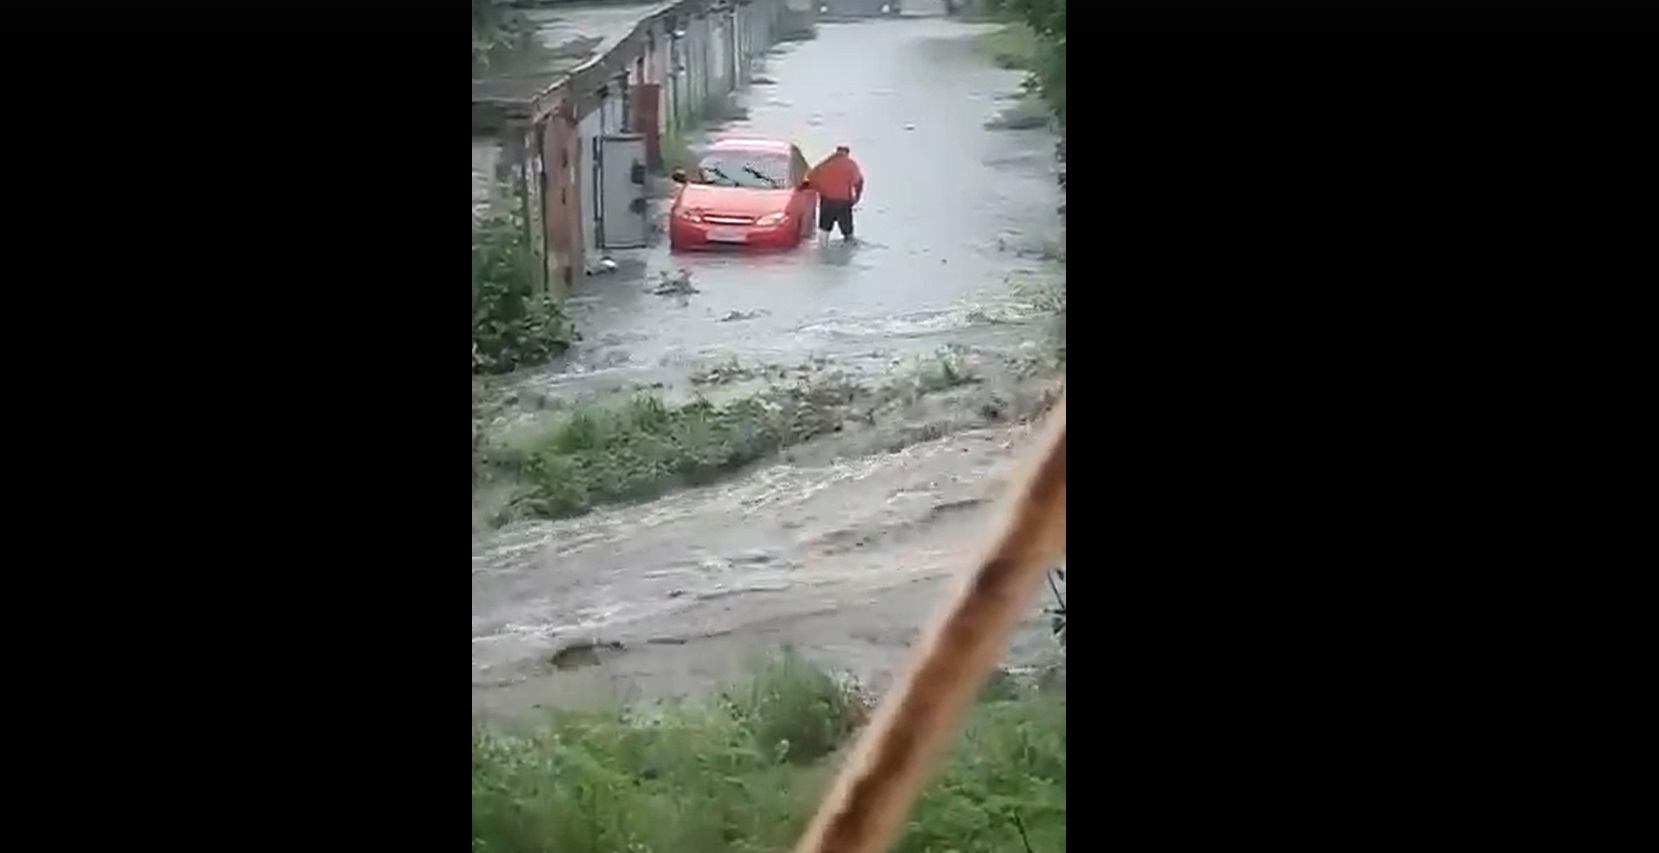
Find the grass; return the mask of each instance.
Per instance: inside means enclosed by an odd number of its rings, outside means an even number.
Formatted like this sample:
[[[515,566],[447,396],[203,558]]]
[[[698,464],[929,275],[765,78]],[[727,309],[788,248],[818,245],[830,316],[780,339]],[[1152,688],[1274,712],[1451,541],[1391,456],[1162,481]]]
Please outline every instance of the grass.
[[[690,116],[676,132],[664,135],[661,145],[664,173],[670,175],[675,168],[690,170],[697,162],[697,157],[692,145],[693,138],[710,129],[731,121],[747,118],[748,111],[739,105],[735,94],[730,93],[712,97]]]
[[[1024,22],[1015,22],[981,36],[980,47],[1000,67],[1007,69],[1032,70],[1040,48],[1040,41],[1034,30]]]
[[[834,431],[875,405],[940,392],[979,380],[953,353],[943,352],[919,364],[914,374],[870,392],[835,374],[718,404],[704,399],[676,404],[646,393],[623,401],[583,404],[556,420],[543,432],[516,448],[498,445],[482,434],[475,399],[474,484],[504,472],[518,479],[518,493],[495,523],[528,517],[552,519],[582,514],[600,505],[652,499],[676,488],[706,484],[776,452]]]
[[[664,137],[661,144],[663,167],[666,174],[671,174],[676,169],[682,169],[688,172],[696,165],[696,156],[686,135],[672,134]],[[688,134],[695,131],[687,131]]]
[[[677,485],[697,485],[768,454],[786,442],[788,425],[781,410],[756,397],[719,406],[704,400],[673,406],[654,396],[638,396],[619,406],[594,405],[577,410],[536,443],[522,462],[521,477],[528,487],[519,501],[521,508],[543,518],[577,514],[600,504],[651,498]]]
[[[717,696],[678,702],[647,713],[559,714],[535,730],[515,732],[479,727],[473,733],[473,852],[491,853],[786,853],[797,839],[842,754],[871,707],[856,688],[787,653],[766,664],[746,682]],[[918,803],[893,853],[1000,853],[1022,850],[1021,828],[1035,851],[1065,850],[1065,696],[1006,687],[989,693],[974,710],[944,769]]]

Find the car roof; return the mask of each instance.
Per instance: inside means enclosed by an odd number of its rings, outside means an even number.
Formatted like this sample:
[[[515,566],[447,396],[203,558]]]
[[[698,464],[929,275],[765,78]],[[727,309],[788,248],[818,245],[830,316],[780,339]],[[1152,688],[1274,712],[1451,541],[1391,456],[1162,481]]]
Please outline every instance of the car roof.
[[[730,137],[715,140],[708,147],[708,151],[748,151],[778,153],[789,153],[792,147],[791,143],[775,139]]]

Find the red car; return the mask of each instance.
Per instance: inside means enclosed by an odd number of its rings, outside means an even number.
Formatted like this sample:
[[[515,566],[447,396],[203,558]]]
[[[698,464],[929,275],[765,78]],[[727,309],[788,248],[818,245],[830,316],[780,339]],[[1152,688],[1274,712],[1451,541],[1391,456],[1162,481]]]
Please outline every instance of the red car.
[[[813,233],[818,195],[804,185],[809,167],[799,148],[792,143],[763,139],[720,139],[707,148],[692,175],[676,169],[671,179],[680,185],[670,211],[669,233],[671,249],[678,251],[728,246],[791,249]]]

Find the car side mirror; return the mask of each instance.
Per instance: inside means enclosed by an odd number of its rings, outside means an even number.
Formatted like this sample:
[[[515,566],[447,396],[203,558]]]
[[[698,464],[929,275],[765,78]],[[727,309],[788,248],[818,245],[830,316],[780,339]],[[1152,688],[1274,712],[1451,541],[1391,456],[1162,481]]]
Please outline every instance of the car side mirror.
[[[683,184],[687,183],[688,181],[687,175],[683,169],[676,168],[671,173],[670,178],[673,182]]]
[[[810,189],[811,185],[810,181],[806,179],[802,179],[799,184],[799,188],[803,190]]]

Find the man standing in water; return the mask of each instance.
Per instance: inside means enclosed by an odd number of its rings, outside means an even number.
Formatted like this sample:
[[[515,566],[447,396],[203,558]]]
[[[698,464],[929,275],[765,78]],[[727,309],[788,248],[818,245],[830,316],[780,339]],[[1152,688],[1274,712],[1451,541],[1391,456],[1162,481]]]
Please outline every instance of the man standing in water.
[[[812,169],[807,176],[808,185],[819,194],[819,243],[826,246],[832,229],[838,227],[845,241],[851,242],[854,236],[853,208],[861,198],[864,187],[864,180],[860,168],[850,156],[850,148],[840,144],[835,152]]]

